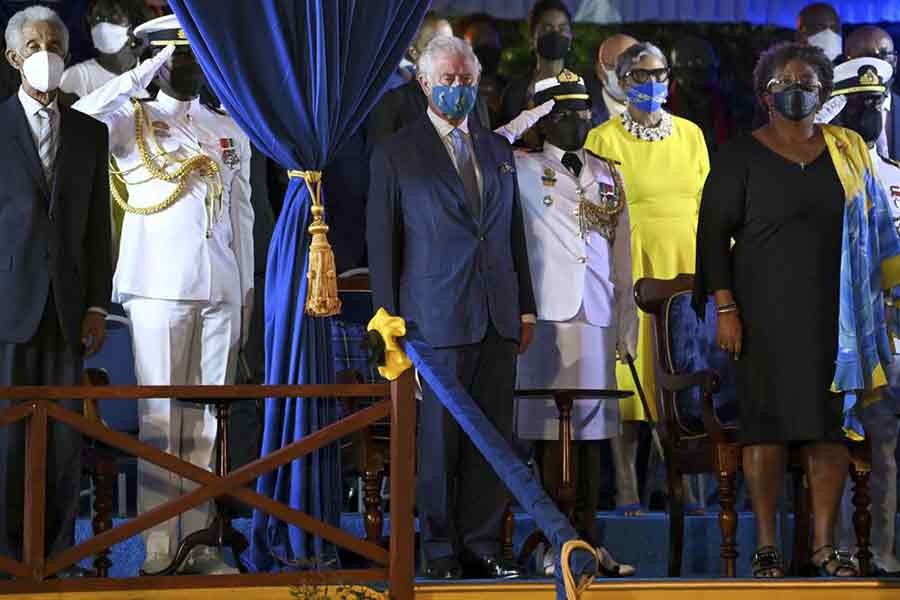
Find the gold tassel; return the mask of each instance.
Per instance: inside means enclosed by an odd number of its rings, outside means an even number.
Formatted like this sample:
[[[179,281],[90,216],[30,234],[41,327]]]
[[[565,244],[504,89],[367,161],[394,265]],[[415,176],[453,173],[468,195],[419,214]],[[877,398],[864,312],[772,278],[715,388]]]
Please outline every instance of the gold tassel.
[[[310,245],[307,276],[308,280],[307,293],[305,301],[305,314],[318,317],[334,316],[340,313],[342,304],[337,292],[337,277],[334,253],[327,238],[328,227],[324,220],[324,208],[321,203],[320,194],[322,173],[318,171],[292,171],[287,172],[290,177],[299,177],[304,179],[311,196],[311,212],[314,219],[308,229],[312,237]]]

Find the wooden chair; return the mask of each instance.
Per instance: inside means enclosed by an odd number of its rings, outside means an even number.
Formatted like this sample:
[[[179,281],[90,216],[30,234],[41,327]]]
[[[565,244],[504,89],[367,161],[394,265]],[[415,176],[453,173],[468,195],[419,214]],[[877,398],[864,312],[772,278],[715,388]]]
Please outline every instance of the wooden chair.
[[[363,487],[362,500],[365,508],[364,519],[367,540],[381,545],[384,519],[382,504],[382,488],[389,469],[390,426],[386,420],[356,433],[342,444],[342,464],[345,470],[362,479]],[[374,313],[368,272],[363,269],[342,274],[338,279],[338,291],[345,307],[333,326],[335,332],[345,336],[350,344],[361,345],[367,321]],[[358,356],[361,348],[335,348],[336,358],[336,383],[343,384],[371,383],[378,379],[377,371]],[[344,410],[349,413],[364,408],[365,399],[355,398],[342,398]]]
[[[116,464],[116,451],[102,443],[86,438],[83,453],[83,471],[91,478],[94,494],[92,528],[94,535],[99,535],[113,527],[114,489],[118,471]],[[97,577],[108,577],[112,564],[109,548],[97,553],[93,562],[94,571],[93,575]],[[98,369],[87,369],[83,376],[83,384],[87,386],[107,386],[110,382],[108,372]],[[95,398],[83,401],[83,413],[85,418],[101,423],[99,407]]]
[[[656,338],[657,425],[665,454],[670,520],[668,576],[681,576],[684,527],[684,501],[683,474],[715,473],[718,478],[720,507],[719,522],[722,537],[721,554],[727,576],[735,577],[738,554],[736,544],[737,518],[735,507],[736,475],[741,466],[735,393],[735,372],[732,360],[716,345],[715,308],[710,303],[703,321],[697,319],[690,305],[694,280],[692,275],[683,274],[671,280],[644,278],[635,283],[635,295],[638,307],[654,317]],[[852,460],[851,473],[854,483],[854,522],[860,549],[859,555],[861,572],[867,575],[869,567],[868,463],[865,444],[850,444]],[[789,467],[794,482],[795,514],[795,531],[792,573],[797,575],[809,560],[809,499],[798,456],[791,452]]]

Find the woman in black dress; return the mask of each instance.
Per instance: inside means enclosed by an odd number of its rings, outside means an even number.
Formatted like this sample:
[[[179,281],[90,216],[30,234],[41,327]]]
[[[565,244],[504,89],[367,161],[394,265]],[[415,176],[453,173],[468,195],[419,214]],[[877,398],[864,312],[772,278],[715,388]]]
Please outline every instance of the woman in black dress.
[[[837,354],[841,251],[845,194],[821,128],[814,124],[815,113],[833,89],[833,65],[818,48],[790,43],[773,47],[761,56],[754,72],[755,89],[768,112],[768,124],[722,147],[714,160],[704,189],[698,227],[697,298],[713,292],[718,308],[718,343],[738,360],[738,392],[744,468],[756,515],[758,549],[753,558],[753,574],[758,577],[780,577],[785,574],[775,538],[775,512],[785,471],[788,446],[802,446],[803,463],[810,487],[815,518],[812,561],[827,576],[855,576],[858,570],[834,551],[832,533],[849,462],[842,426],[843,396],[830,392]]]

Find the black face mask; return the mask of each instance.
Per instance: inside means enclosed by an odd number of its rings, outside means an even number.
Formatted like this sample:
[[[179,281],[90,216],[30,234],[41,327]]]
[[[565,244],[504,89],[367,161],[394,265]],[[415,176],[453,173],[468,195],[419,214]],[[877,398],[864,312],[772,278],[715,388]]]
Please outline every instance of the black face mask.
[[[563,150],[572,152],[582,148],[591,129],[591,121],[580,117],[576,115],[568,115],[557,121],[549,123],[546,129],[547,135],[547,140],[552,144]]]
[[[880,137],[883,127],[883,113],[878,107],[861,107],[857,110],[852,110],[849,104],[841,114],[841,121],[843,125],[859,134],[867,144],[871,145]]]
[[[473,50],[481,65],[484,74],[493,74],[497,72],[501,59],[501,48],[488,44],[474,47]]]
[[[558,60],[564,58],[568,52],[571,44],[571,38],[554,31],[551,31],[540,36],[537,40],[537,51],[540,56],[548,60]]]
[[[785,118],[792,121],[800,121],[812,114],[817,108],[819,97],[818,91],[811,91],[803,89],[801,86],[795,84],[785,90],[778,92],[772,94],[773,102],[773,107]]]
[[[163,70],[163,75],[173,92],[182,97],[188,98],[197,98],[205,81],[201,68],[198,64],[186,64]]]

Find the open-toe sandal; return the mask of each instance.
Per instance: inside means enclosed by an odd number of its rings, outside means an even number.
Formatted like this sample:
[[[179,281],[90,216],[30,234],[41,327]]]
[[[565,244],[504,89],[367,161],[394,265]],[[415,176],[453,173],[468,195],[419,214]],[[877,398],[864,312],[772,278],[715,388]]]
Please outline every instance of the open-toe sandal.
[[[820,577],[858,577],[859,573],[858,569],[851,559],[849,555],[836,551],[833,546],[827,545],[819,548],[812,553],[812,557],[821,555],[825,558],[813,559],[814,566],[818,569]],[[823,552],[829,550],[831,552]]]
[[[765,546],[758,549],[753,555],[751,565],[753,578],[780,578],[784,577],[784,569],[781,556],[776,548],[772,546]]]

